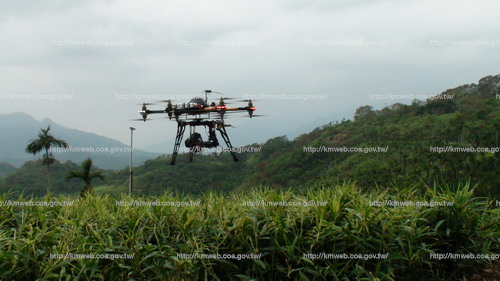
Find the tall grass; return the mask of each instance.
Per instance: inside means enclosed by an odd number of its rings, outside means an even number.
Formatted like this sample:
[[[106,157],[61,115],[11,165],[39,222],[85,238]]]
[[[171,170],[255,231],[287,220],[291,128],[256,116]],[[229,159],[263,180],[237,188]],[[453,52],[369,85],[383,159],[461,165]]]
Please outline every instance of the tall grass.
[[[317,188],[301,193],[295,191],[260,188],[238,194],[222,195],[209,193],[198,197],[168,194],[158,197],[132,197],[122,195],[115,198],[99,195],[76,199],[72,207],[0,207],[0,279],[11,280],[74,280],[252,280],[436,280],[458,278],[469,275],[475,269],[488,266],[488,262],[480,260],[431,260],[428,253],[499,253],[500,209],[494,207],[484,198],[475,198],[471,186],[465,185],[454,189],[437,187],[418,195],[411,190],[362,192],[351,183],[330,188]],[[177,258],[176,253],[263,254],[259,260],[185,260]],[[50,259],[50,254],[118,253],[134,253],[134,259],[103,260],[91,259],[64,260]],[[455,201],[452,207],[384,207],[370,206],[369,201],[397,200],[398,201]],[[379,260],[347,259],[312,260],[304,257],[304,253],[368,254],[389,253],[388,258]],[[244,206],[241,202],[258,200],[273,201],[329,201],[323,207],[276,206]],[[150,206],[117,206],[116,201],[134,201],[203,201],[199,206],[166,207]],[[68,197],[52,197],[48,195],[43,201],[68,200]],[[0,195],[0,202],[9,195]]]

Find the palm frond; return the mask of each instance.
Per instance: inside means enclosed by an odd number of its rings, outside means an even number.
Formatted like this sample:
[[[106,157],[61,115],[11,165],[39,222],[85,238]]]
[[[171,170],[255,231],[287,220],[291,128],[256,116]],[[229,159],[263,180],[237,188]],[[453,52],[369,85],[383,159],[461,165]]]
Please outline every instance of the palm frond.
[[[100,171],[91,171],[92,165],[92,158],[88,158],[82,162],[82,169],[79,171],[73,171],[69,172],[66,178],[68,179],[73,178],[79,178],[83,180],[84,182],[84,187],[82,188],[82,192],[92,191],[92,181],[94,178],[98,178],[102,180],[104,180],[104,174]]]
[[[66,176],[66,180],[72,179],[73,178],[77,178],[84,179],[84,174],[80,171],[69,171],[67,175]]]

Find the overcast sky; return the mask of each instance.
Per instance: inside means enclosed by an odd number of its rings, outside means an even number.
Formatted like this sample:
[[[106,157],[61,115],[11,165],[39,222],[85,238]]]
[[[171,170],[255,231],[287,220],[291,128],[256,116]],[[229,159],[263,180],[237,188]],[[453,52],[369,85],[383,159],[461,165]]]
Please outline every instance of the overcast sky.
[[[143,1],[70,1],[60,0],[44,1],[4,0],[0,6],[0,97],[0,113],[25,112],[40,120],[47,118],[68,127],[96,133],[128,143],[130,125],[137,128],[135,139],[138,148],[144,148],[174,137],[176,122],[164,120],[145,123],[126,121],[138,117],[139,103],[152,100],[139,99],[125,100],[120,95],[196,95],[206,89],[222,92],[228,97],[243,98],[245,94],[267,95],[254,104],[263,118],[234,118],[232,123],[239,128],[229,130],[237,145],[264,141],[269,138],[294,132],[301,128],[306,132],[323,123],[352,117],[356,108],[369,104],[377,108],[400,101],[409,104],[411,100],[370,100],[370,94],[417,95],[434,95],[452,87],[476,82],[482,77],[499,73],[500,51],[500,30],[500,1],[342,1],[336,0],[306,1],[287,0]],[[21,100],[18,96],[25,95],[70,96],[64,100]],[[268,95],[314,95],[316,99],[270,99]],[[99,45],[106,41],[117,46]]]

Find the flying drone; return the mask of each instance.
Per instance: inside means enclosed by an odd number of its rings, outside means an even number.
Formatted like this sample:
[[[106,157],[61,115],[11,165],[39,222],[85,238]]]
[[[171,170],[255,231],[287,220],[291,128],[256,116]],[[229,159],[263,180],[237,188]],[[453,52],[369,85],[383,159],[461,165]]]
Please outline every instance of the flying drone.
[[[239,100],[249,103],[245,107],[228,107],[224,100],[232,100],[228,98],[221,97],[217,104],[214,102],[208,103],[208,94],[214,93],[219,94],[223,94],[209,90],[205,90],[205,99],[198,97],[192,99],[187,103],[173,104],[171,100],[164,100],[160,102],[167,103],[166,109],[160,110],[151,110],[147,107],[151,103],[143,103],[140,113],[143,118],[134,120],[146,122],[149,114],[167,114],[169,120],[175,120],[177,123],[177,132],[172,156],[171,165],[175,165],[178,151],[182,141],[186,126],[190,126],[190,135],[185,141],[185,145],[189,150],[189,158],[192,163],[193,159],[193,154],[203,151],[204,148],[214,148],[220,146],[216,133],[217,130],[226,144],[235,162],[239,161],[234,151],[225,127],[233,127],[229,124],[226,124],[224,118],[226,114],[240,112],[247,112],[249,118],[260,116],[254,114],[255,109],[252,100]],[[208,129],[208,140],[204,141],[200,133],[196,132],[196,126],[203,126]]]

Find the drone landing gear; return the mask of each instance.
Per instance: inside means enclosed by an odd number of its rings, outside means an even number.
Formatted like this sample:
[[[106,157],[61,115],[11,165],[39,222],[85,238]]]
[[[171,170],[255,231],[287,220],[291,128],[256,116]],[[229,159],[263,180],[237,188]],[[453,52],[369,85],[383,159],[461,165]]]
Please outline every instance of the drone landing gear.
[[[190,125],[192,129],[190,131],[190,136],[185,142],[186,147],[190,148],[189,155],[189,159],[192,163],[194,153],[199,152],[204,148],[211,148],[219,146],[219,143],[217,139],[215,129],[219,132],[227,146],[228,147],[234,161],[238,162],[239,160],[236,155],[233,148],[223,122],[217,121],[201,121],[196,121],[187,122],[183,121],[178,121],[177,132],[174,148],[172,156],[171,165],[175,165],[176,160],[178,153],[179,148],[182,140],[186,125]],[[209,130],[209,140],[206,142],[203,141],[199,133],[194,132],[194,126],[208,126]]]
[[[179,147],[181,143],[185,129],[185,124],[181,123],[183,122],[178,122],[176,139],[175,141],[174,150],[172,156],[171,165],[175,165],[176,159],[178,152]]]
[[[240,161],[239,160],[236,155],[233,148],[226,131],[224,124],[217,126],[217,129],[221,135],[226,144],[229,149],[234,161],[236,162]]]

